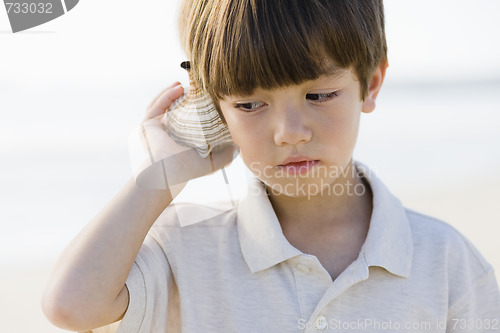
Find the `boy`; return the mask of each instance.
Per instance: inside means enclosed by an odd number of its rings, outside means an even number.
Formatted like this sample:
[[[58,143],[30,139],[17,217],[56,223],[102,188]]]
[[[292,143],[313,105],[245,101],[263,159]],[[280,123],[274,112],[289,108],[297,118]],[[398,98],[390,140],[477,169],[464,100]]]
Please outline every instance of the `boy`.
[[[164,190],[141,189],[132,178],[108,206],[73,241],[60,259],[44,296],[43,305],[48,318],[62,328],[82,331],[101,327],[120,320],[118,332],[282,332],[407,330],[437,332],[468,331],[500,331],[500,297],[492,268],[466,239],[445,223],[403,208],[375,175],[352,158],[361,113],[374,111],[376,98],[384,79],[387,64],[382,1],[374,0],[184,0],[181,16],[181,33],[195,83],[211,97],[247,167],[255,174],[246,197],[232,208],[169,204],[188,179],[209,173],[232,162],[233,146],[204,159],[168,138],[158,121],[183,90],[178,83],[166,89],[151,105],[142,126],[151,151],[169,158],[161,158],[167,185]]]

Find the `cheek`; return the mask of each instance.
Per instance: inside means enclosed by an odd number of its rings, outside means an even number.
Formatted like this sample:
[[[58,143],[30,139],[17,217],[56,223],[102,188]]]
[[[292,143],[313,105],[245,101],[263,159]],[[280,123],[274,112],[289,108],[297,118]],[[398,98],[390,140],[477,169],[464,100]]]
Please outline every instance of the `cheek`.
[[[221,109],[232,137],[234,143],[242,149],[247,148],[245,147],[259,144],[254,140],[259,139],[255,129],[259,127],[255,122],[250,119],[245,119],[245,117],[237,114],[232,110],[228,110],[227,106],[221,103]]]
[[[259,138],[252,126],[241,121],[230,117],[226,117],[226,121],[234,143],[240,147],[240,154],[244,155],[248,155],[249,151],[253,148],[259,145],[258,139]]]
[[[269,143],[265,141],[263,133],[260,133],[259,130],[245,126],[239,127],[237,126],[232,128],[234,133],[233,140],[234,142],[240,149],[239,153],[242,160],[247,167],[255,174],[262,174],[262,170],[269,162],[270,155],[269,154]]]
[[[357,129],[362,111],[362,105],[361,101],[356,98],[351,94],[339,107],[340,112],[338,113],[339,117],[336,121],[336,125],[337,129],[343,132],[351,132]]]
[[[240,145],[239,141],[241,130],[238,125],[238,122],[235,121],[234,117],[231,113],[227,111],[227,105],[226,107],[221,103],[220,105],[225,121],[227,125],[233,141],[235,144]]]
[[[354,145],[357,139],[359,127],[359,116],[353,117],[343,119],[335,124],[333,129],[331,132],[333,137],[331,138],[334,142],[338,142],[339,146],[345,148],[350,147]]]
[[[322,121],[317,123],[316,132],[313,132],[313,136],[316,136],[317,142],[329,147],[324,149],[334,150],[336,154],[347,149],[350,150],[357,140],[361,111],[351,107],[335,114],[330,117],[323,118]]]
[[[247,131],[235,129],[235,135],[233,138],[234,143],[239,146],[241,155],[245,158],[255,160],[256,156],[262,153],[262,149],[264,148],[264,144],[261,137],[254,131]]]
[[[245,133],[242,132],[245,130],[231,119],[228,119],[226,116],[226,121],[227,125],[232,137],[233,142],[239,146],[241,146],[244,141],[242,138],[245,137]]]

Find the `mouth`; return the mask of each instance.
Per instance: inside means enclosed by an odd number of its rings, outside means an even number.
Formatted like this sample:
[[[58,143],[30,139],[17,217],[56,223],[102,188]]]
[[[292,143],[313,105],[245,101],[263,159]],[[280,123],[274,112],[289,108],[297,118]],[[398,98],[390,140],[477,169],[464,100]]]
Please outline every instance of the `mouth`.
[[[304,174],[308,172],[315,166],[319,164],[319,160],[315,160],[311,158],[305,157],[297,157],[293,158],[288,158],[281,164],[277,166],[290,175],[300,175]]]

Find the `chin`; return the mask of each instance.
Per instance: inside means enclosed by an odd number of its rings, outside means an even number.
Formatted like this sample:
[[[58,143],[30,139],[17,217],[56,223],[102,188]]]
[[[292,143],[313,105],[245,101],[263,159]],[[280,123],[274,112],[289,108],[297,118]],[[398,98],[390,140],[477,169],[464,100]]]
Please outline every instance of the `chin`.
[[[325,179],[317,180],[313,181],[310,179],[299,177],[291,177],[290,181],[286,182],[274,182],[266,180],[261,180],[269,187],[268,191],[270,195],[283,195],[294,198],[305,198],[309,199],[313,197],[320,196],[329,192],[328,190],[331,186],[332,179]]]

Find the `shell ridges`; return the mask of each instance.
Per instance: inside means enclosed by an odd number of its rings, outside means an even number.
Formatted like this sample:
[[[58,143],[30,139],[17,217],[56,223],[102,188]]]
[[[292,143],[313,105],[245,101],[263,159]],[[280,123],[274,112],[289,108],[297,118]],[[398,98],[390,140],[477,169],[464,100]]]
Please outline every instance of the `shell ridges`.
[[[227,145],[233,142],[227,125],[222,121],[214,104],[210,96],[195,85],[194,81],[190,74],[190,88],[188,93],[174,102],[166,113],[162,119],[162,123],[171,138],[179,144],[196,149],[200,156],[205,157],[209,155],[211,151],[215,152],[222,149]],[[187,68],[189,74],[189,68]]]

